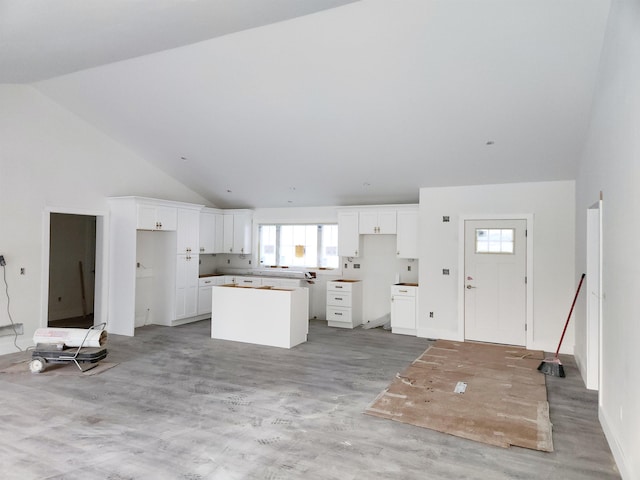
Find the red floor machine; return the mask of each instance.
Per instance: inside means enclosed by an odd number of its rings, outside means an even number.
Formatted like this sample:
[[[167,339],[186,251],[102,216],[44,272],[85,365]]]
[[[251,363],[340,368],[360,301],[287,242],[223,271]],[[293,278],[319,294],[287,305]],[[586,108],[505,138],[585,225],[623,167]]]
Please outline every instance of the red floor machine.
[[[34,335],[34,342],[36,346],[32,353],[32,358],[29,364],[29,368],[32,373],[39,373],[45,370],[49,364],[62,364],[72,362],[83,372],[87,371],[97,366],[99,361],[103,360],[107,355],[106,343],[107,333],[105,329],[106,322],[86,329],[66,328],[45,328],[37,329]],[[80,364],[87,364],[90,366],[83,368]]]

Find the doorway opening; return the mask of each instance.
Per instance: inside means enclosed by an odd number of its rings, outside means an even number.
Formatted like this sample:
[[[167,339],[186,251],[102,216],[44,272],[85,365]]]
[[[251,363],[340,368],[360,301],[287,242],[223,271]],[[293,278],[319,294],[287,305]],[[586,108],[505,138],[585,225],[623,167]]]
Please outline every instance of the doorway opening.
[[[586,269],[587,291],[586,326],[586,366],[583,378],[587,389],[598,390],[602,373],[601,362],[601,337],[602,323],[601,316],[602,312],[601,297],[602,275],[602,199],[587,210],[586,249]]]
[[[96,256],[96,216],[56,213],[51,213],[50,218],[49,253],[49,281],[47,326],[54,327],[88,328],[94,325],[95,270]]]
[[[106,301],[107,297],[107,240],[108,234],[106,213],[79,209],[47,208],[43,216],[43,226],[41,326],[83,328],[87,328],[107,321]]]

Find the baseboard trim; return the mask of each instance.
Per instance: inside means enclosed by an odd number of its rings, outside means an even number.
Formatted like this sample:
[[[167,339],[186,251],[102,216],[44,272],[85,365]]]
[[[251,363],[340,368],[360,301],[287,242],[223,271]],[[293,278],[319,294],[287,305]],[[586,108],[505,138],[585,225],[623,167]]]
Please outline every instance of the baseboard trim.
[[[616,466],[623,480],[630,480],[640,478],[639,476],[633,474],[626,461],[624,453],[617,440],[606,414],[601,406],[599,406],[598,413],[599,420],[613,456],[616,463]],[[640,474],[640,472],[636,472],[636,473]]]

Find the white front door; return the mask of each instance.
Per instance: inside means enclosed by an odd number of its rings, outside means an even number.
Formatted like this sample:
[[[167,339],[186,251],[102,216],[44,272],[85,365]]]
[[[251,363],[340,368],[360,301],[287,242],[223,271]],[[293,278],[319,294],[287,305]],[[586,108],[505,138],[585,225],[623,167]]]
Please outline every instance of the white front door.
[[[465,339],[469,340],[522,346],[526,345],[526,220],[465,220],[465,270],[464,274],[465,326]]]

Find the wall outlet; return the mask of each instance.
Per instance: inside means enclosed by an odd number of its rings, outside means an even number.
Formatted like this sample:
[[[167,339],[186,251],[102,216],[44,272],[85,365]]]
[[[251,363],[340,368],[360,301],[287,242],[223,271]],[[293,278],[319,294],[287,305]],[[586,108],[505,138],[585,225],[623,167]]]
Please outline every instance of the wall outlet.
[[[448,275],[450,274],[450,270],[448,269],[443,269],[442,272],[443,275]]]
[[[411,267],[409,264],[407,267],[408,272],[409,271],[411,271]]]
[[[354,264],[353,267],[354,269],[358,269],[360,268],[360,264]]]
[[[348,268],[348,264],[346,262],[344,265],[345,270],[346,269]]]
[[[429,312],[429,318],[434,318],[434,312]]]
[[[21,267],[20,270],[20,275],[25,275],[26,273],[26,271],[24,267]]]
[[[3,255],[0,255],[0,266],[5,266],[6,264],[6,263],[5,259]]]

